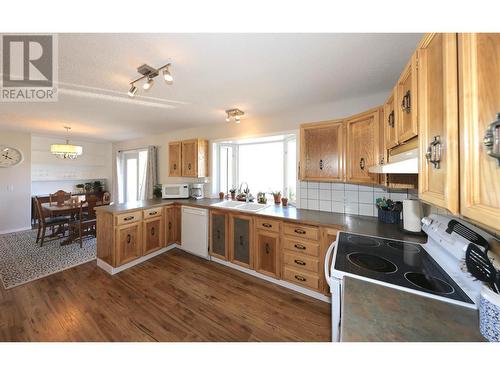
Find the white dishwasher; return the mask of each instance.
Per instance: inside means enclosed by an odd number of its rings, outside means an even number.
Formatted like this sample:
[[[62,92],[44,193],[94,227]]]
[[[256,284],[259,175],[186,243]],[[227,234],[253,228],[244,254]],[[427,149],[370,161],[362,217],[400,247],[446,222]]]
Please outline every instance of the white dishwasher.
[[[209,259],[208,250],[208,237],[209,215],[207,209],[196,208],[187,206],[182,206],[182,211],[181,218],[182,216],[181,235],[181,247],[183,250],[204,258]]]

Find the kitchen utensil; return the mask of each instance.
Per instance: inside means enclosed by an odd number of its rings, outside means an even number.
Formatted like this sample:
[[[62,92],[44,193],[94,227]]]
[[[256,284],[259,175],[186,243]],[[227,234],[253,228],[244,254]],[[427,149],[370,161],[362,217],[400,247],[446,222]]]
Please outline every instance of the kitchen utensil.
[[[421,233],[421,228],[422,208],[420,201],[415,199],[408,199],[403,201],[403,229],[407,231],[412,232]]]
[[[498,272],[493,265],[489,259],[487,255],[487,251],[482,251],[479,247],[472,243],[470,243],[466,251],[466,255],[465,260],[468,272],[470,272],[473,276],[479,280],[489,284],[492,290],[499,294],[499,288],[497,284]]]

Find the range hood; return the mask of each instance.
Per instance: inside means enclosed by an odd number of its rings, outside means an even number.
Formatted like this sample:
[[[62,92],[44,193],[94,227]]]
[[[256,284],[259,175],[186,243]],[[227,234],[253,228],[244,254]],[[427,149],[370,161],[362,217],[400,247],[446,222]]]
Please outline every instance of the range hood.
[[[417,148],[416,148],[390,157],[390,162],[386,164],[370,167],[369,170],[370,173],[388,174],[418,174],[418,158],[419,152]]]

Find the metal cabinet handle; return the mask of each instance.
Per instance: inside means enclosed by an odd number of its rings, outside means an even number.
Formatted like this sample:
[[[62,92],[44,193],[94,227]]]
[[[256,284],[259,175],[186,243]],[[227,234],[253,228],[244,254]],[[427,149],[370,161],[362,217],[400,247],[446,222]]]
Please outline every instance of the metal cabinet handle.
[[[439,169],[440,168],[441,156],[441,152],[442,148],[441,145],[440,136],[439,135],[434,137],[433,141],[429,144],[429,146],[425,155],[427,162],[432,163],[435,169]]]
[[[127,244],[130,244],[131,240],[131,235],[129,234],[127,234]]]
[[[244,240],[243,236],[240,236],[239,238],[240,242],[239,240],[240,246],[242,246],[244,245]]]
[[[272,224],[267,223],[263,223],[262,226],[268,228],[272,228]]]
[[[362,170],[366,169],[365,168],[365,159],[363,158],[361,158],[359,163],[361,171]]]
[[[301,229],[295,229],[294,232],[298,234],[306,234],[306,231],[305,231]]]
[[[177,169],[177,165],[175,162],[173,165],[173,169],[176,170]]]
[[[188,170],[191,170],[191,163],[188,163]]]
[[[158,214],[157,213],[157,211],[153,211],[155,212],[150,212],[149,214],[150,216]]]
[[[265,247],[266,254],[269,254],[270,250],[270,247],[268,242],[267,244],[266,242]]]
[[[392,110],[389,115],[388,118],[388,126],[392,128],[396,127],[395,126],[395,115],[394,110]]]
[[[302,276],[298,275],[295,275],[295,279],[296,279],[303,282],[306,281],[306,278]]]
[[[135,216],[129,216],[123,219],[125,221],[129,221],[135,218],[133,217]]]
[[[220,230],[218,230],[216,231],[217,235],[217,239],[220,240]]]
[[[307,263],[301,260],[295,259],[294,262],[295,263],[299,265],[303,266],[307,265],[305,264]]]
[[[322,170],[323,170],[324,164],[323,160],[321,159],[320,158],[319,165],[319,169]]]
[[[409,113],[411,112],[411,93],[409,89],[403,97],[402,101],[401,106],[404,112]]]
[[[153,226],[151,229],[151,235],[154,236],[155,234],[155,229]]]
[[[170,221],[168,224],[168,229],[171,230],[172,228],[172,224]]]
[[[296,244],[293,246],[297,249],[301,250],[305,250],[306,248],[304,245],[300,244]]]
[[[485,148],[486,146],[486,151],[489,156],[497,160],[497,167],[500,167],[500,136],[498,128],[500,127],[500,113],[498,113],[496,121],[490,124],[486,131],[483,141]]]
[[[385,163],[385,159],[383,155],[380,159],[380,165],[384,165]]]

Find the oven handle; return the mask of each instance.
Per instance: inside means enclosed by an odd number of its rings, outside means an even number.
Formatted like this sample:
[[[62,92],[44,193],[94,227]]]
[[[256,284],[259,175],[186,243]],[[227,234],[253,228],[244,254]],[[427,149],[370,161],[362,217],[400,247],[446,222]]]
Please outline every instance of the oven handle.
[[[330,268],[329,266],[331,257],[337,241],[334,241],[329,247],[325,255],[324,266],[324,275],[327,283],[331,288],[330,279]]]

